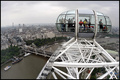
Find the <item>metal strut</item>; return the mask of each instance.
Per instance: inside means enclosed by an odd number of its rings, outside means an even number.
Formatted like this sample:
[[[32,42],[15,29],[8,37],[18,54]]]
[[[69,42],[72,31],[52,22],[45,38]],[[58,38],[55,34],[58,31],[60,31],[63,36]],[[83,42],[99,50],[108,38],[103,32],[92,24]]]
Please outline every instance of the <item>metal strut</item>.
[[[64,79],[90,79],[90,75],[91,75],[95,68],[104,68],[106,69],[105,73],[104,74],[96,78],[100,79],[104,79],[107,76],[113,77],[113,78],[117,79],[119,78],[115,75],[116,69],[119,71],[119,62],[115,62],[117,61],[106,51],[95,41],[95,44],[93,44],[93,41],[91,41],[84,39],[73,39],[65,43],[57,49],[49,59],[46,64],[41,71],[37,78],[38,79],[47,79],[50,74],[56,79],[58,78],[57,75]],[[112,76],[110,73],[110,72],[114,72]],[[59,69],[61,68],[59,67],[66,69],[66,70]],[[89,73],[86,71],[90,70],[90,72]],[[51,73],[52,68],[53,70]],[[107,68],[108,68],[109,66],[109,70]]]

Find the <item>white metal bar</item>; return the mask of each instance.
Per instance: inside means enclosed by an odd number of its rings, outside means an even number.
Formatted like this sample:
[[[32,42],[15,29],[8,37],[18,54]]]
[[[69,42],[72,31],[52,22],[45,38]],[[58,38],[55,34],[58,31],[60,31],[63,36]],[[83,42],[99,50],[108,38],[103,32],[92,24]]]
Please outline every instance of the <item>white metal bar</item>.
[[[55,60],[61,56],[63,54],[75,43],[76,43],[77,40],[74,42],[62,52],[57,56],[56,56]]]
[[[97,67],[110,66],[118,66],[119,64],[119,62],[111,62],[105,63],[107,62],[99,63],[93,63],[95,64],[91,63],[73,63],[69,62],[71,63],[61,62],[55,62],[54,61],[53,66],[66,67]]]
[[[57,78],[57,77],[53,71],[52,73],[53,76],[56,80]]]
[[[66,53],[66,57],[68,57],[68,61],[73,62],[71,56],[70,58],[70,53],[69,56],[66,52],[65,55]]]
[[[105,77],[117,67],[116,65],[114,68],[104,74],[98,78],[96,79],[103,79]]]
[[[94,48],[92,48],[89,54],[89,56],[86,62],[87,62],[87,64],[90,59],[93,49]]]
[[[89,44],[85,38],[84,42],[87,44],[84,46],[93,46]]]
[[[116,74],[115,76],[114,72],[112,72],[112,77],[111,75],[110,80],[112,78],[113,80],[113,75],[117,80]]]
[[[95,53],[94,51],[92,52],[96,54],[95,55],[98,59],[99,60],[103,62],[100,57],[100,54],[99,53]]]
[[[95,60],[99,60],[100,61],[98,57],[96,56],[95,55]],[[93,62],[94,62],[94,61],[93,60]]]
[[[106,53],[102,53],[112,62],[118,62],[105,50],[95,41],[94,40],[95,45],[105,52]],[[119,67],[116,68],[119,70]]]
[[[82,57],[83,62],[85,62],[84,58],[83,57],[83,53],[82,53],[80,48],[78,42],[77,43],[78,47]]]
[[[41,71],[37,77],[38,80],[44,70],[46,66],[49,61],[49,59],[44,66]]]
[[[74,61],[70,55],[70,54],[65,53],[68,58],[70,61],[71,62],[75,63],[74,62]],[[74,71],[75,72],[77,73],[76,69],[73,67],[72,68]],[[67,69],[69,72],[71,76],[71,72]],[[66,68],[67,68],[67,67],[66,66]]]
[[[78,54],[78,59],[76,61],[77,64],[80,60],[81,59],[83,59],[81,57],[83,56],[79,55]]]
[[[75,78],[74,77],[69,75],[62,71],[54,67],[52,68],[57,71],[58,71],[63,74],[66,75],[66,76],[71,78],[72,79],[77,79]]]
[[[66,59],[62,56],[60,56],[61,60],[64,62],[66,62]]]
[[[69,69],[68,68],[67,66],[66,68],[67,70],[70,75],[72,76],[72,75]]]
[[[94,48],[96,49],[98,47],[90,46],[83,46],[79,45],[81,49],[86,49],[89,48],[87,49],[91,48],[89,49]],[[70,50],[76,49],[76,46],[74,46],[76,45],[72,46]]]
[[[55,70],[55,72],[59,75],[64,79],[66,79],[62,74]]]
[[[76,74],[78,80],[79,78],[78,68],[76,66]]]
[[[96,46],[98,47],[105,52],[105,54],[103,53],[110,61],[115,62],[117,61],[105,50],[95,41]]]
[[[97,14],[96,11],[93,10],[95,18],[95,33],[93,38],[94,40],[97,34],[98,22]]]
[[[94,61],[102,63],[102,61],[97,60],[93,59],[90,59],[88,60],[92,60],[93,63]],[[85,57],[85,59],[88,59],[88,58]]]
[[[62,45],[63,47],[67,45],[76,39],[74,37],[72,38],[67,42]]]
[[[78,73],[80,74],[82,72],[87,68],[83,68],[83,66],[79,71]]]
[[[89,46],[93,46],[94,48],[95,45],[90,43],[91,42],[85,39],[85,41],[89,43],[91,45]]]
[[[114,72],[110,77],[109,79],[113,79],[113,76]]]
[[[69,70],[67,66],[66,68],[67,70],[70,75],[72,76],[71,72]],[[61,59],[63,60],[62,56]]]
[[[87,80],[94,69],[93,67],[92,69],[86,78]]]
[[[116,79],[117,79],[116,75],[112,72],[113,74],[112,75],[110,73],[111,77],[110,78],[114,79],[112,77],[114,75]],[[105,67],[108,72],[109,70]],[[108,65],[109,69],[112,69],[109,67]]]
[[[79,30],[78,25],[78,9],[76,9],[75,14],[75,20],[76,18],[75,24],[76,22],[75,27],[75,38],[78,39],[78,28]]]
[[[76,68],[78,67],[73,67],[73,69],[77,76],[78,70]]]

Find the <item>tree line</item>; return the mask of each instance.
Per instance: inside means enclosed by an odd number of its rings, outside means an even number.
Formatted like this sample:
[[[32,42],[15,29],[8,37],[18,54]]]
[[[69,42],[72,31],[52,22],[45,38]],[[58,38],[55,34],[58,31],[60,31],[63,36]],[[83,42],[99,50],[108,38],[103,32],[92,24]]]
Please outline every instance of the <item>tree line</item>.
[[[20,53],[20,48],[18,46],[14,46],[10,45],[10,47],[4,50],[1,50],[1,64],[12,58],[14,57],[12,56],[18,56]]]
[[[19,46],[14,46],[10,45],[10,47],[4,50],[1,50],[1,64],[2,64],[8,60],[12,58],[14,57],[12,56],[18,56],[20,53],[21,48],[17,47]],[[55,37],[51,38],[39,39],[25,41],[26,43],[26,45],[31,45],[33,43],[38,47],[44,46],[45,45],[52,44],[56,41],[67,40],[67,37]]]
[[[50,38],[38,39],[25,41],[26,43],[26,45],[31,45],[33,43],[38,47],[40,47],[46,45],[52,44],[56,41],[67,40],[67,37],[52,37],[54,38]]]

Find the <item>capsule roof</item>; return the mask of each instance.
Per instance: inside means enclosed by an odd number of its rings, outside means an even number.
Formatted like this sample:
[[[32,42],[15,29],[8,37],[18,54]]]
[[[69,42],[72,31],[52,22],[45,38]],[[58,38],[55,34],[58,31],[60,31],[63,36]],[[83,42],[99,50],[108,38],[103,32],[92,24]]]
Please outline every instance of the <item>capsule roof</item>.
[[[85,9],[78,9],[78,14],[94,14],[93,10]],[[70,10],[66,11],[60,14],[75,14],[75,10]],[[105,15],[103,13],[96,11],[97,15]]]

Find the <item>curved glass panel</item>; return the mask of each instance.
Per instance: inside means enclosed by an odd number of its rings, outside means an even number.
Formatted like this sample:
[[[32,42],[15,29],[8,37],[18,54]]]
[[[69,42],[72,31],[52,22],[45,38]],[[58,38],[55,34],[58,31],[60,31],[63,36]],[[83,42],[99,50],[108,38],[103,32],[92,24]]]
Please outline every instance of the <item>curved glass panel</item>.
[[[111,22],[110,18],[107,16],[105,16],[107,23],[107,25],[112,25]]]
[[[62,31],[61,24],[57,23],[56,22],[56,27],[59,32],[61,32]]]
[[[64,22],[63,19],[65,19],[65,15],[61,14],[61,16],[60,14],[56,22],[59,23],[63,23]]]
[[[103,16],[103,13],[96,11],[97,15],[99,16]]]
[[[107,32],[110,32],[111,30],[112,24],[110,18],[107,16],[105,16],[106,22],[107,23],[106,26]]]
[[[56,26],[58,30],[58,31],[63,32],[75,32],[75,9],[74,11],[70,11],[64,12],[64,13],[68,13],[64,15],[63,12],[58,18],[56,22],[57,22],[56,25]]]
[[[68,32],[75,32],[75,14],[67,14],[66,17],[66,25],[65,25],[67,33]]]
[[[98,32],[103,32],[103,30],[106,25],[106,21],[104,16],[98,16]]]
[[[70,10],[72,11],[67,11],[66,15],[67,14],[74,14],[75,16],[75,10]]]
[[[62,32],[60,31],[65,31],[65,15],[61,15],[63,14],[59,15],[59,18],[58,16],[56,23],[57,21],[56,26],[58,30],[58,31]]]
[[[111,30],[111,26],[112,28],[111,22],[109,18],[110,17],[104,16],[98,16],[98,32],[110,32]]]
[[[86,35],[90,34],[91,34],[91,32],[94,37],[93,33],[95,32],[95,16],[92,10],[78,10],[78,27],[79,31],[78,29],[78,34],[80,34],[84,37]],[[76,21],[75,17],[76,13],[75,15],[75,10],[71,10],[69,11],[68,11],[61,13],[58,17],[56,21],[56,26],[59,32],[63,32],[65,33],[69,32],[68,33],[72,32],[74,33],[76,28],[75,27],[75,19]],[[98,31],[96,32],[107,32],[111,31],[111,26],[112,28],[111,22],[108,16],[104,16],[104,14],[99,12],[96,12],[97,16],[98,20],[97,18],[98,22],[97,21],[98,25],[97,23],[98,26],[97,29]],[[82,35],[82,33],[85,33],[85,35],[84,34]]]

